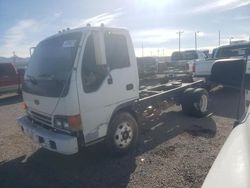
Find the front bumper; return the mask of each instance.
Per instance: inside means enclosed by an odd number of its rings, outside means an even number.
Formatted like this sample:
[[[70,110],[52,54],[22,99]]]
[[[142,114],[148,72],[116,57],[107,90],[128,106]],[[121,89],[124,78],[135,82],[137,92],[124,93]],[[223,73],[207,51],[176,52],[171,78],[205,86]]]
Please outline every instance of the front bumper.
[[[77,137],[72,136],[52,131],[37,125],[37,124],[31,122],[27,117],[28,116],[25,116],[21,117],[17,120],[18,124],[21,128],[25,135],[26,135],[31,138],[34,142],[39,144],[43,147],[49,150],[57,152],[62,154],[69,155],[74,154],[78,152],[78,146]]]

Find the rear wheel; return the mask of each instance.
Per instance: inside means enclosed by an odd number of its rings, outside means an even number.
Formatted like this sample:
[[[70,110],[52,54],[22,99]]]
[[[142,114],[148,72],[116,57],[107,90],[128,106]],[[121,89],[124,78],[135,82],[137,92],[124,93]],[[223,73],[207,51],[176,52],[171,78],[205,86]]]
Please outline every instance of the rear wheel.
[[[193,88],[189,88],[184,92],[182,102],[182,108],[184,113],[197,117],[204,117],[208,112],[208,94],[206,90],[202,88],[194,89]]]
[[[137,123],[133,116],[126,112],[120,112],[114,117],[110,125],[106,141],[108,147],[111,153],[116,154],[124,154],[134,148],[137,142],[138,134],[138,128]]]

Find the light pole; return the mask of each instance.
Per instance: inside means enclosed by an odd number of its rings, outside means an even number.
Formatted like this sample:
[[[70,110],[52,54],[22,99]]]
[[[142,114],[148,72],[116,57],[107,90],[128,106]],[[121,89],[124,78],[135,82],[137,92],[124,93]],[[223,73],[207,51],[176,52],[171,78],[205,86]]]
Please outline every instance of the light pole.
[[[233,38],[234,37],[230,37],[229,40],[229,41],[230,46]]]
[[[177,32],[177,33],[179,37],[179,53],[181,49],[181,34],[185,33],[183,32],[185,31],[181,31]]]
[[[200,31],[195,31],[195,51],[197,51],[197,35],[199,32]]]

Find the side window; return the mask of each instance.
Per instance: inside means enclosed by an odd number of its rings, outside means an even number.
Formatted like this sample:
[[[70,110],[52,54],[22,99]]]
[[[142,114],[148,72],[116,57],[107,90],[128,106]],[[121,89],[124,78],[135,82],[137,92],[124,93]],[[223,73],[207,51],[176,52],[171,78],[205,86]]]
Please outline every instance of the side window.
[[[125,37],[121,35],[115,34],[113,34],[109,32],[108,31],[105,35],[104,39],[105,43],[106,61],[112,71],[112,69],[117,69],[127,67],[131,64],[130,63],[128,51],[127,42]]]
[[[95,45],[94,36],[92,35],[90,35],[87,40],[86,45],[83,56],[82,63],[82,82],[84,91],[87,93],[93,92],[97,90],[101,85],[107,74],[106,68],[104,65],[98,64],[97,63],[97,59],[101,59],[97,57],[100,57],[97,50],[95,50]]]

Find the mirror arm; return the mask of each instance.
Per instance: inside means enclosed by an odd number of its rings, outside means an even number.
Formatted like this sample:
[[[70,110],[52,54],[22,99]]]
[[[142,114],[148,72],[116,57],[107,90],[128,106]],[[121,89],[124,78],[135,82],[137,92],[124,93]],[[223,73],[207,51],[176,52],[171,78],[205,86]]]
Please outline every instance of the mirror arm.
[[[107,67],[108,74],[106,75],[108,75],[108,79],[107,80],[108,84],[113,84],[113,80],[112,76],[110,72],[111,72],[110,67]]]

